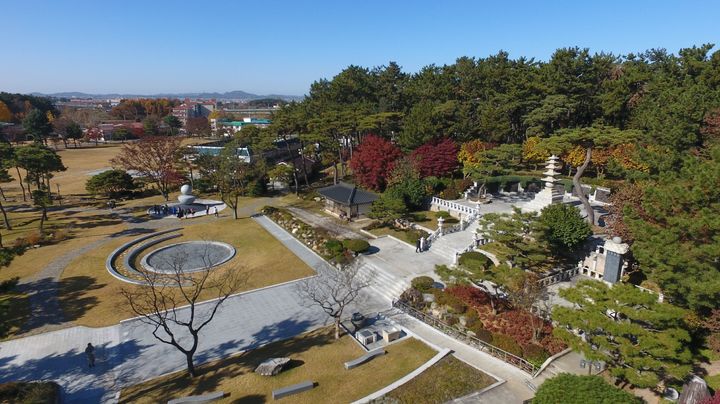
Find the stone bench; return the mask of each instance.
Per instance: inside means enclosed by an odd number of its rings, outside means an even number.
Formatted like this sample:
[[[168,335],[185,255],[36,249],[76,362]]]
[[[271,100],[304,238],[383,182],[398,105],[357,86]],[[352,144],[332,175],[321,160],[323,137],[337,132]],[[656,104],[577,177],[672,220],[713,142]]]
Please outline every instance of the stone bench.
[[[272,396],[274,400],[275,400],[302,392],[313,389],[314,387],[314,382],[310,381],[305,381],[300,383],[278,389],[272,391]]]
[[[168,401],[168,404],[198,403],[205,403],[213,401],[218,400],[224,397],[224,392],[220,391],[207,394],[195,396],[191,396],[180,398],[175,399]]]
[[[379,348],[372,351],[367,352],[366,354],[354,360],[344,363],[346,370],[352,369],[370,360],[375,357],[380,356],[385,354],[385,350],[383,348]]]

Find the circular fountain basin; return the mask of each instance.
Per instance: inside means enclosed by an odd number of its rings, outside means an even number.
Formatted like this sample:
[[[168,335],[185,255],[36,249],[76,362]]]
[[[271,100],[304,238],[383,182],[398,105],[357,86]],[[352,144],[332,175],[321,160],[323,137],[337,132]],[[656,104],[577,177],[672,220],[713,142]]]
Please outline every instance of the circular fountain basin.
[[[141,265],[145,270],[163,274],[171,274],[176,272],[189,273],[198,272],[219,266],[233,258],[236,252],[234,247],[226,243],[211,241],[190,241],[168,245],[153,251],[142,258]]]

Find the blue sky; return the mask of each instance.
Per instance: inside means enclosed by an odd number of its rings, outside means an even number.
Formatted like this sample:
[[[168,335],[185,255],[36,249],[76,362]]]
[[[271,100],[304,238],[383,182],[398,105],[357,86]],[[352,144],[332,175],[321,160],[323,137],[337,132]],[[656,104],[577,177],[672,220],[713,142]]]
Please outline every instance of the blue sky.
[[[451,63],[459,56],[484,57],[503,49],[513,57],[525,56],[545,60],[559,47],[576,46],[622,54],[663,47],[675,53],[679,48],[706,43],[720,44],[720,1],[583,0],[567,1],[347,1],[202,1],[166,0],[70,1],[0,0],[3,45],[0,49],[0,91],[23,92],[53,92],[64,91],[141,93],[245,90],[256,93],[304,94],[315,79],[330,78],[350,64],[372,67],[395,61],[412,73],[426,65]]]

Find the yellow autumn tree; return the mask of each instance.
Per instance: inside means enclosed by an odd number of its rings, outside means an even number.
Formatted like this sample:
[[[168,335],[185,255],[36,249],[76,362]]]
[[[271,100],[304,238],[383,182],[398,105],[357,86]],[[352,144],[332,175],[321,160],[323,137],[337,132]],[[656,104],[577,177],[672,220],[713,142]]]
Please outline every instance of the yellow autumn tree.
[[[577,167],[583,164],[583,162],[586,156],[586,151],[583,147],[578,145],[571,148],[565,153],[561,157],[562,161],[565,162],[568,167],[568,176],[572,175],[572,171],[573,167]]]
[[[482,164],[482,152],[493,147],[492,144],[477,139],[475,140],[469,141],[462,144],[458,153],[458,160],[463,166],[463,172],[466,177],[471,173],[477,170]]]
[[[3,101],[0,101],[0,122],[12,122],[13,120],[13,115],[9,108],[7,106]]]
[[[638,157],[636,144],[632,143],[626,143],[613,148],[610,152],[610,157],[614,159],[620,166],[627,170],[636,170],[644,172],[649,172],[649,166],[645,163],[641,162]]]
[[[546,161],[549,156],[546,150],[540,147],[541,141],[540,137],[532,136],[525,141],[522,146],[522,158],[525,163],[533,164],[535,166],[534,169],[537,170],[537,165],[542,163]]]

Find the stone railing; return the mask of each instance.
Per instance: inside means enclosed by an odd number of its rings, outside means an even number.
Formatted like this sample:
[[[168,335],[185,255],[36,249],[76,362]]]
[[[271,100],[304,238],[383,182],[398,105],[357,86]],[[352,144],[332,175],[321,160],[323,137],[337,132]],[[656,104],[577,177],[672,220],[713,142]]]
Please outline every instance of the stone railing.
[[[452,201],[445,200],[437,197],[433,197],[431,201],[431,206],[434,206],[442,210],[454,211],[465,214],[470,215],[477,212],[477,208],[469,206]]]
[[[427,239],[428,244],[431,245],[432,243],[433,242],[442,235],[442,229],[440,228],[438,228],[429,235]]]
[[[516,367],[532,376],[536,374],[538,367],[524,359],[494,346],[488,343],[466,333],[432,316],[414,308],[402,301],[393,301],[393,307],[394,307],[442,332],[447,335],[460,341],[472,347],[489,354],[511,365]]]
[[[560,282],[569,280],[575,276],[579,273],[579,268],[575,267],[570,269],[550,274],[538,280],[538,284],[546,287]]]

